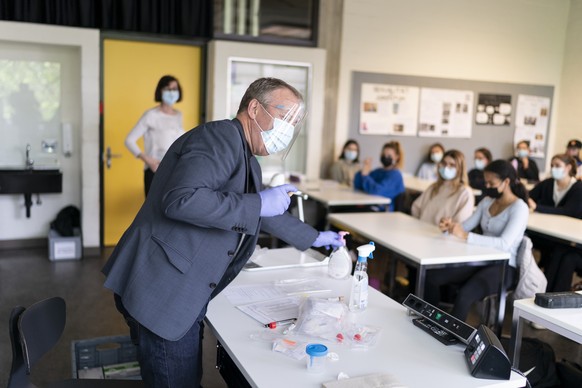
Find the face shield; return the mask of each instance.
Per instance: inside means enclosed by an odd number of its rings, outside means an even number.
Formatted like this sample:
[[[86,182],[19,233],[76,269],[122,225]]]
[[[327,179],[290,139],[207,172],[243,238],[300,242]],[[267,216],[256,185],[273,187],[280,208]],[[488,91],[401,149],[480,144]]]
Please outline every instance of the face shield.
[[[261,135],[265,148],[269,155],[280,155],[281,159],[285,160],[301,129],[306,115],[304,103],[294,104],[290,107],[281,105],[272,105],[274,116],[261,104],[260,105],[264,110],[273,120],[273,127],[269,130],[263,130],[261,127]]]

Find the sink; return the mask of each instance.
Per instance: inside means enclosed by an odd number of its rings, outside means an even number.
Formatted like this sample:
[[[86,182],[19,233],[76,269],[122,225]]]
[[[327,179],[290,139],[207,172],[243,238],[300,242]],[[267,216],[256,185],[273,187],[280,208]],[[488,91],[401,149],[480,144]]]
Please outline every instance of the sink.
[[[26,194],[49,193],[58,193],[62,192],[62,173],[59,169],[37,168],[32,169],[12,168],[0,168],[0,194]]]

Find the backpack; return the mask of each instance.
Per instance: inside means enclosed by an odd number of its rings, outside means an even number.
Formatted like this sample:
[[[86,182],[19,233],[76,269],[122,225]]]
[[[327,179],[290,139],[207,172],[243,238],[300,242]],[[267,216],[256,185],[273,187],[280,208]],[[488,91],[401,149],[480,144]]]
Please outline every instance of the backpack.
[[[520,359],[518,369],[525,374],[532,388],[539,388],[560,387],[560,380],[557,372],[554,349],[547,343],[535,338],[522,337]],[[501,341],[505,349],[509,349],[509,338],[502,338]]]
[[[80,228],[80,211],[77,207],[70,205],[60,210],[55,220],[50,223],[50,228],[56,231],[60,236],[65,237],[69,237],[74,236],[74,228]]]
[[[532,249],[533,245],[529,237],[524,236],[518,250],[516,258],[516,262],[519,273],[519,277],[517,285],[514,291],[515,300],[534,297],[536,293],[542,293],[546,292],[547,280],[544,274],[537,264],[533,256]]]

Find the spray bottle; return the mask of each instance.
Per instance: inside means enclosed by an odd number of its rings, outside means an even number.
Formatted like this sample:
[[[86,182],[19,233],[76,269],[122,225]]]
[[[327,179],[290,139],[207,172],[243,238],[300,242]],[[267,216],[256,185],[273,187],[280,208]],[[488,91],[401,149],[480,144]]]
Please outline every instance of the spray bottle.
[[[346,248],[346,242],[344,238],[349,232],[341,231],[339,232],[340,240],[343,245],[339,247],[331,253],[329,262],[328,267],[328,272],[329,276],[335,279],[343,279],[347,277],[351,274],[352,266],[352,261],[350,256]]]
[[[349,304],[349,309],[352,311],[362,311],[366,309],[368,302],[368,285],[367,262],[368,258],[372,259],[375,248],[374,242],[370,242],[369,244],[362,245],[357,248],[358,252],[358,258],[354,272],[353,281]]]

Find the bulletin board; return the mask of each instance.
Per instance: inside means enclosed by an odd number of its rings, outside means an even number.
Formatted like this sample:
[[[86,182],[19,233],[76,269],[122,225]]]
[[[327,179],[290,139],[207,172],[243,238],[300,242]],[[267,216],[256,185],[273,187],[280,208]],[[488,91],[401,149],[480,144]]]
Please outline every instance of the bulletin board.
[[[357,140],[361,148],[361,158],[372,157],[376,166],[380,165],[378,160],[382,145],[387,141],[396,140],[402,144],[405,154],[404,170],[413,175],[425,159],[431,144],[438,142],[442,143],[446,149],[457,149],[465,153],[468,170],[472,168],[474,150],[481,147],[487,147],[492,153],[494,159],[507,159],[514,155],[514,136],[516,132],[516,116],[521,120],[517,127],[517,134],[527,133],[523,128],[523,121],[540,123],[547,122],[547,128],[542,139],[538,139],[535,161],[542,170],[547,158],[553,156],[547,154],[547,138],[549,134],[551,108],[555,86],[517,84],[375,73],[353,72],[348,138]],[[425,103],[424,114],[420,102],[423,92],[434,100],[440,98],[454,100],[455,94],[467,96],[470,124],[465,116],[462,129],[457,136],[436,131],[432,135],[427,129],[428,115]],[[518,100],[530,102],[530,106],[542,105],[541,113],[542,117],[531,117],[522,109],[518,113]],[[454,115],[455,110],[462,112],[466,107],[453,101],[451,110],[443,113]],[[394,121],[394,112],[405,112],[406,121],[401,122]],[[378,123],[378,113],[383,113],[389,126],[385,128]],[[419,106],[415,107],[409,102],[418,97]],[[382,95],[377,98],[381,103],[374,102],[374,91]],[[391,100],[389,105],[384,104],[382,100]],[[398,104],[392,102],[399,98]]]

